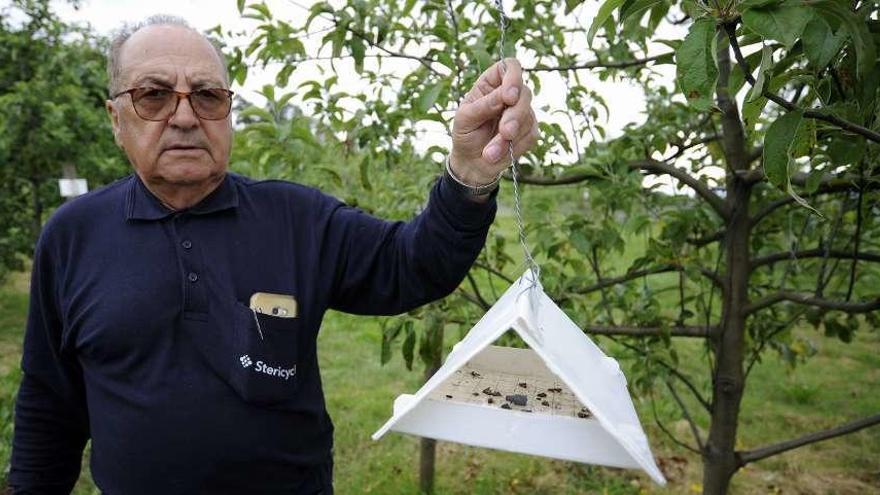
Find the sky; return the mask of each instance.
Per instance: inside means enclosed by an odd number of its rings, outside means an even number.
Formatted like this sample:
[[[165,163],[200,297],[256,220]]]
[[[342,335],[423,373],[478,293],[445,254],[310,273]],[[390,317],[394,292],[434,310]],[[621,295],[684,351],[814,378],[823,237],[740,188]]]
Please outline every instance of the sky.
[[[65,21],[87,23],[96,31],[108,36],[125,23],[135,23],[157,13],[181,16],[198,30],[207,30],[221,24],[225,31],[253,31],[253,21],[240,17],[235,0],[153,0],[149,2],[130,0],[81,0],[79,9],[74,9],[67,1],[55,0],[53,4],[55,10]],[[611,110],[607,121],[602,122],[610,137],[619,136],[626,123],[643,121],[644,100],[640,88],[626,82],[604,82],[590,74],[582,73],[589,85],[604,97]],[[561,78],[551,73],[542,76],[542,90],[532,102],[540,121],[559,123],[565,130],[571,126],[561,115],[543,112],[539,109],[546,106],[550,108],[564,108],[564,98],[567,92]],[[244,87],[233,85],[232,90],[259,105],[263,100],[256,92],[265,84],[274,84],[275,69],[271,67],[265,69],[252,65]],[[276,18],[285,19],[301,18],[313,0],[265,0]],[[425,148],[435,144],[448,147],[450,142],[447,132],[440,124],[429,123],[422,129],[424,138],[418,141]],[[295,69],[289,87],[295,87],[299,82],[317,77],[319,64],[327,62],[304,63]],[[588,27],[600,4],[599,0],[589,0],[575,11],[576,22]],[[355,92],[364,86],[353,70],[346,70],[349,76],[341,75],[340,80],[349,92]],[[655,68],[665,72],[671,86],[674,75],[672,66],[661,66]],[[306,46],[317,46],[320,36],[306,40]],[[508,10],[513,6],[513,0],[504,0]],[[320,30],[320,20],[313,25],[312,30]],[[407,61],[401,61],[399,66],[404,70],[407,66]],[[524,66],[529,66],[529,60],[520,58]],[[658,52],[669,50],[664,47]],[[386,61],[382,67],[389,67]],[[0,0],[1,6],[6,0]]]

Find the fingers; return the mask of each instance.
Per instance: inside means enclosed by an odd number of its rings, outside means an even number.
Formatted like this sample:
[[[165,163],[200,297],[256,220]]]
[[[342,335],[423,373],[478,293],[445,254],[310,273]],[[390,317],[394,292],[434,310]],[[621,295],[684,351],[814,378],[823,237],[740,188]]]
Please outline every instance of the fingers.
[[[512,84],[498,88],[470,103],[463,103],[456,115],[454,130],[460,133],[467,133],[490,121],[501,119],[499,130],[503,136],[509,140],[513,140],[523,130],[528,130],[528,123],[522,120],[529,115],[534,116],[530,108],[532,97],[531,91],[524,84],[517,87]],[[509,90],[515,89],[516,97],[514,104],[508,103],[511,99]]]
[[[516,58],[507,58],[502,61],[497,62],[481,74],[474,86],[464,97],[464,102],[467,103],[473,102],[491,93],[501,86],[504,94],[504,101],[509,107],[516,103],[518,95],[521,90],[523,85],[522,78],[522,66]],[[510,88],[516,88],[514,91]]]
[[[482,152],[483,158],[490,162],[495,162],[504,155],[508,142],[516,143],[531,133],[536,126],[537,120],[531,105],[531,93],[527,89],[516,105],[504,111],[499,122],[498,131],[484,148]]]
[[[474,101],[467,103],[463,103],[456,114],[454,125],[454,131],[462,133],[468,133],[478,128],[488,121],[498,118],[504,110],[505,106],[500,89],[496,89]]]
[[[532,122],[536,120],[534,113],[531,107],[532,95],[528,88],[524,88],[524,92],[515,105],[505,110],[502,114],[499,122],[498,131],[501,136],[506,139],[511,141],[515,140],[530,129]]]
[[[508,58],[501,63],[495,64],[500,67],[503,72],[503,77],[501,87],[505,104],[512,106],[517,104],[520,96],[523,92],[522,68],[518,60],[514,58]]]
[[[501,161],[509,157],[509,144],[513,142],[513,153],[516,158],[530,150],[537,143],[539,135],[539,128],[537,120],[533,112],[529,108],[529,117],[524,124],[516,126],[519,130],[515,135],[508,139],[500,133],[495,135],[484,148],[482,154],[482,158],[490,163],[495,163]]]
[[[523,74],[522,67],[516,59],[508,58],[493,65],[480,76],[472,89],[466,94],[453,120],[453,154],[458,157],[462,168],[478,170],[481,177],[497,175],[497,169],[504,169],[508,160],[501,160],[508,155],[512,143],[514,156],[518,157],[527,152],[537,144],[539,127],[532,107],[532,93],[522,80]]]

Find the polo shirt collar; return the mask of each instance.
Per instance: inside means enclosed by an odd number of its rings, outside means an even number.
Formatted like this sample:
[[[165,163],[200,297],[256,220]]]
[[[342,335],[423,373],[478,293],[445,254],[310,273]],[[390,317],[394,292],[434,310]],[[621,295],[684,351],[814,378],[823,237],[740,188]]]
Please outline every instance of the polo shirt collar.
[[[199,203],[187,209],[175,211],[165,206],[143,183],[137,174],[132,174],[127,197],[126,214],[126,220],[159,220],[181,212],[185,212],[193,214],[207,214],[238,207],[239,202],[237,189],[229,173],[227,173],[220,185]]]

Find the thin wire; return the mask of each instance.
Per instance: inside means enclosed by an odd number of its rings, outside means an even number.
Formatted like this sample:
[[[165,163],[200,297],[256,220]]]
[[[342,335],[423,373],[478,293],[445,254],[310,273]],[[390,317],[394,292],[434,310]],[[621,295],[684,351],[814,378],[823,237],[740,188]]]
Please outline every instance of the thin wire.
[[[532,273],[532,286],[538,282],[540,270],[529,249],[527,243],[522,211],[517,172],[517,162],[513,152],[513,141],[508,141],[508,154],[510,162],[510,167],[514,193],[514,204],[520,242],[524,255],[526,264]],[[505,12],[502,0],[494,0],[495,6],[499,14],[500,39],[499,50],[499,55],[501,62],[502,71],[506,74],[507,69],[504,50],[506,33],[510,24],[509,19]]]

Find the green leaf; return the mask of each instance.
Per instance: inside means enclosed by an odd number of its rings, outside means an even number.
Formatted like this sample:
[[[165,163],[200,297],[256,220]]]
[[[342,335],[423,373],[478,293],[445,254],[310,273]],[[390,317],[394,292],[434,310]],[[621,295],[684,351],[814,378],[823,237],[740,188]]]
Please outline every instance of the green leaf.
[[[437,100],[446,83],[445,80],[437,81],[433,86],[424,89],[417,102],[417,109],[423,114],[429,111]]]
[[[279,71],[276,76],[276,84],[280,87],[286,87],[289,81],[289,78],[296,66],[292,64],[285,64]]]
[[[766,98],[762,97],[750,102],[746,102],[743,106],[742,116],[744,125],[744,129],[748,136],[752,134],[758,121],[759,120],[764,108],[769,100]]]
[[[614,10],[621,6],[625,0],[606,0],[599,9],[588,31],[587,40],[588,45],[592,48],[593,40],[600,27],[610,18]]]
[[[359,172],[360,180],[362,185],[367,191],[371,191],[372,187],[369,176],[370,155],[365,155],[360,162],[359,167]]]
[[[781,4],[783,0],[746,0],[739,3],[739,9],[741,12],[751,8],[770,7]]]
[[[802,38],[804,52],[809,62],[816,71],[821,71],[830,63],[832,59],[840,50],[847,36],[840,33],[834,34],[831,28],[826,20],[820,16],[817,16],[806,25]]]
[[[619,17],[619,22],[622,23],[634,15],[640,17],[644,12],[659,4],[665,3],[665,0],[634,0],[634,1],[626,3],[621,9]]]
[[[309,28],[315,17],[316,17],[324,13],[334,14],[334,9],[330,4],[326,2],[320,2],[315,4],[310,8],[310,12],[303,29],[307,32]]]
[[[274,119],[271,113],[267,110],[259,107],[253,106],[248,106],[239,112],[239,115],[244,118],[255,118],[265,122],[273,122]]]
[[[416,3],[416,0],[407,0],[404,6],[402,13],[402,17],[404,17],[404,18],[409,16]]]
[[[582,4],[585,0],[565,0],[566,7],[565,8],[565,14],[567,15],[571,13],[578,5]]]
[[[337,187],[343,187],[343,182],[342,178],[339,173],[332,169],[328,167],[319,167],[316,169],[328,175]]]
[[[654,65],[675,65],[674,55],[673,53],[666,53],[654,60]]]
[[[332,32],[330,36],[332,55],[333,58],[340,58],[346,35],[346,30],[345,26],[338,25],[335,31]]]
[[[349,46],[355,65],[355,69],[358,74],[361,74],[363,71],[363,65],[365,54],[365,46],[362,40],[358,37],[354,37],[349,41]]]
[[[406,336],[402,346],[402,352],[407,369],[411,371],[413,362],[414,352],[416,337],[412,321],[407,321],[404,326],[405,328]]]
[[[805,184],[805,188],[808,193],[811,194],[817,191],[824,177],[825,173],[824,169],[813,169],[808,175]]]
[[[836,167],[856,164],[860,161],[864,155],[866,150],[865,139],[860,136],[852,136],[841,133],[834,136],[828,147],[828,153],[831,159],[831,163]]]
[[[571,244],[580,252],[584,255],[589,255],[591,251],[591,244],[582,230],[575,230],[571,232],[570,239]]]
[[[240,14],[243,13],[244,8],[245,4],[245,0],[237,0],[237,8]]]
[[[828,24],[833,25],[838,24],[849,33],[853,40],[857,61],[857,71],[860,76],[866,75],[876,64],[876,49],[872,35],[868,28],[867,22],[849,9],[848,2],[841,3],[835,0],[821,0],[809,5],[827,20],[833,20]]]
[[[763,160],[763,165],[766,176],[771,183],[782,190],[786,190],[790,175],[790,163],[792,159],[791,152],[793,142],[799,126],[803,120],[803,113],[799,111],[791,111],[781,116],[774,121],[767,130],[764,141]]]
[[[804,120],[802,111],[798,110],[786,113],[773,122],[766,132],[764,143],[763,164],[766,176],[770,182],[788,194],[800,205],[821,216],[821,214],[794,191],[790,182],[791,164],[798,145],[796,144],[798,132]]]
[[[798,129],[792,144],[791,152],[791,156],[797,158],[797,157],[812,156],[817,143],[817,128],[815,119],[804,119]]]
[[[676,52],[677,80],[680,88],[692,106],[701,110],[707,110],[711,108],[718,76],[716,53],[716,27],[713,19],[701,19],[692,24],[688,34],[682,44]]]
[[[674,39],[676,40],[664,39],[658,39],[654,42],[660,43],[671,48],[671,49],[676,50],[681,46],[682,40]]]
[[[766,83],[766,74],[772,66],[772,49],[768,46],[764,45],[762,49],[762,57],[761,62],[755,82],[748,96],[747,101],[751,102],[761,97]]]
[[[258,93],[262,95],[268,100],[273,102],[275,101],[274,90],[274,86],[267,84],[262,86],[262,89]]]
[[[382,366],[386,364],[391,360],[391,345],[400,333],[403,327],[403,323],[395,325],[383,325],[382,332],[383,330],[380,360]]]
[[[763,8],[751,8],[742,13],[742,19],[745,26],[761,36],[766,40],[774,40],[782,42],[789,50],[800,36],[808,22],[813,18],[813,12],[800,5],[787,3],[778,6]]]
[[[265,3],[260,3],[258,4],[252,4],[247,7],[251,9],[257,11],[262,19],[267,20],[272,20],[272,14],[268,7]]]

